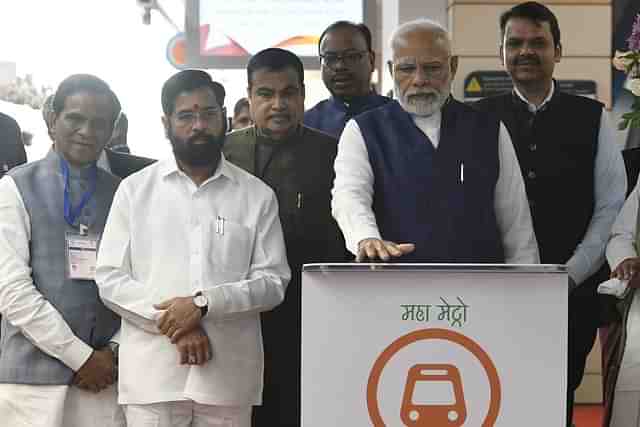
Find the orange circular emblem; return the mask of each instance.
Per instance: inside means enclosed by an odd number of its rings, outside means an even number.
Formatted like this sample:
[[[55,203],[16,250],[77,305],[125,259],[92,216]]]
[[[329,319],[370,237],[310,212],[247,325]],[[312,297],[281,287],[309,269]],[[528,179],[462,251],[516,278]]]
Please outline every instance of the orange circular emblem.
[[[433,328],[414,331],[397,339],[382,352],[375,362],[369,376],[367,387],[367,405],[370,418],[374,427],[386,427],[380,412],[378,397],[378,389],[381,375],[388,362],[402,349],[413,343],[424,340],[445,340],[456,344],[467,350],[479,361],[487,376],[490,388],[490,401],[488,410],[481,427],[493,427],[498,416],[501,402],[501,387],[498,373],[491,359],[481,346],[468,337],[457,332],[444,329]],[[403,421],[405,425],[418,427],[422,426],[439,427],[439,423],[432,419],[425,421],[420,415],[419,411],[412,408],[405,400],[403,404]],[[438,368],[437,372],[445,372],[449,377],[454,378],[459,382],[459,373],[453,365],[416,365],[410,369],[410,375],[420,375],[419,371],[424,368],[433,367]],[[445,413],[449,422],[456,421],[455,425],[462,425],[466,417],[466,408],[449,408]],[[413,391],[414,384],[408,382],[405,392],[405,396]],[[442,422],[443,426],[453,424]],[[456,393],[462,393],[461,387]]]

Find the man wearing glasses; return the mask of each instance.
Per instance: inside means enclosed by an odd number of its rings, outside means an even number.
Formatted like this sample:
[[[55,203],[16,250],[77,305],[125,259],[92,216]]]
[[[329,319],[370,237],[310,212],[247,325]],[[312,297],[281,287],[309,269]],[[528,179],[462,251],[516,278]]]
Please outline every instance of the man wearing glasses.
[[[332,97],[319,103],[305,113],[304,118],[305,125],[322,131],[338,139],[347,121],[359,114],[387,103],[389,98],[376,94],[371,87],[371,75],[374,68],[375,54],[372,49],[372,36],[366,25],[345,21],[339,21],[330,25],[321,35],[319,41],[319,52],[323,80]]]
[[[287,264],[277,202],[273,191],[259,180],[225,160],[221,153],[226,129],[226,115],[223,106],[225,91],[207,73],[197,70],[184,70],[169,78],[162,89],[163,122],[175,156],[150,166],[124,180],[117,190],[105,229],[99,254],[96,276],[102,301],[122,316],[120,352],[119,402],[124,405],[127,426],[250,426],[251,406],[261,402],[263,359],[260,326],[260,312],[271,309],[282,302],[290,273]]]
[[[394,81],[395,100],[348,121],[341,137],[335,164],[336,175],[332,203],[333,213],[344,234],[348,249],[361,261],[366,259],[387,261],[398,256],[404,262],[538,263],[538,252],[522,178],[508,132],[500,122],[484,113],[477,112],[452,98],[450,88],[457,66],[457,57],[452,56],[449,35],[439,24],[424,19],[402,24],[391,37],[393,61],[388,64]]]

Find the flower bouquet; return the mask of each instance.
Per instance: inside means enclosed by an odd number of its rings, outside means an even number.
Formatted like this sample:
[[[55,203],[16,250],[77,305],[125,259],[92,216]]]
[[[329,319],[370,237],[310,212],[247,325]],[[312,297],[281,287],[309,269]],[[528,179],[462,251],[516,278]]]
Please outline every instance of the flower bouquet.
[[[621,131],[629,127],[636,127],[640,128],[640,14],[638,14],[633,25],[631,34],[627,41],[629,50],[624,52],[616,51],[613,61],[613,66],[618,70],[625,72],[627,75],[626,89],[630,90],[634,97],[633,103],[629,112],[623,114],[622,119],[618,126]]]

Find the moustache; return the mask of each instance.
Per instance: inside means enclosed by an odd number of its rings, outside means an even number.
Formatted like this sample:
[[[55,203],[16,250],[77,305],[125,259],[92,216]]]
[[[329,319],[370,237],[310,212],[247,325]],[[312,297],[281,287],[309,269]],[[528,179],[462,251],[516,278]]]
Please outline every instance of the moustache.
[[[416,92],[407,93],[406,95],[407,99],[426,98],[431,98],[436,97],[440,94],[439,93],[435,91],[418,91]]]
[[[540,65],[540,59],[535,55],[524,55],[516,57],[513,61],[514,65]]]
[[[215,142],[216,138],[213,136],[203,132],[201,133],[197,133],[191,136],[185,141],[187,145],[195,145],[195,141],[199,139],[203,140],[207,143],[210,143]]]
[[[273,114],[269,116],[268,115],[268,119],[283,119],[290,120],[292,115],[284,113],[280,113],[278,114]]]

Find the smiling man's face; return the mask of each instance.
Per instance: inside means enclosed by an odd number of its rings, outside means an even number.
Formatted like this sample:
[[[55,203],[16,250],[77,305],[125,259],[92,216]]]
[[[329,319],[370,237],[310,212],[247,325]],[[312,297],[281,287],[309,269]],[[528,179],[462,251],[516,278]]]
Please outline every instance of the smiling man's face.
[[[539,23],[523,18],[511,18],[506,24],[500,52],[503,64],[516,85],[547,84],[552,80],[555,64],[560,61],[562,52],[561,47],[555,45],[549,23],[544,21]]]

